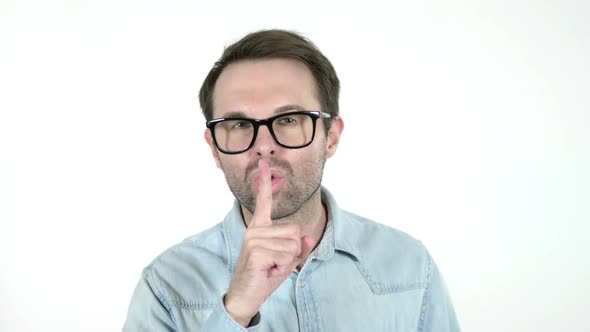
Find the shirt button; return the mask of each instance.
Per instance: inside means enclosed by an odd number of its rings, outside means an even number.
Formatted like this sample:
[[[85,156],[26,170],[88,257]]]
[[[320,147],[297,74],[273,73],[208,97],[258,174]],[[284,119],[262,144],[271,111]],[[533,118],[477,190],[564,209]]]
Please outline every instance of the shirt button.
[[[300,288],[304,288],[305,287],[305,283],[302,281],[301,280],[298,284],[299,289]]]

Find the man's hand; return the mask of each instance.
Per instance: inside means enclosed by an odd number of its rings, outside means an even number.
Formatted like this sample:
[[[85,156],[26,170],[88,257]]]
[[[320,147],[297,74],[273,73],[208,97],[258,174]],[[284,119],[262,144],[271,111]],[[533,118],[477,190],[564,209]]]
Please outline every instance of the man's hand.
[[[271,173],[268,163],[261,159],[258,165],[260,170],[259,189],[254,214],[246,231],[240,255],[232,281],[224,301],[227,312],[238,322],[246,327],[267,299],[293,271],[296,266],[314,249],[315,242],[311,237],[305,236],[301,237],[301,229],[299,224],[279,224],[273,225],[271,218],[272,202],[272,190]]]

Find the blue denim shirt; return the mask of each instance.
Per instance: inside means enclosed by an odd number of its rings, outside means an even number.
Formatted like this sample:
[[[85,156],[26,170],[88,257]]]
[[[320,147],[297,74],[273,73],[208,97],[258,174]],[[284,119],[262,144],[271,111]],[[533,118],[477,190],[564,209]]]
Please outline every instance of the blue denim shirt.
[[[133,295],[123,331],[384,331],[459,331],[458,323],[443,278],[425,247],[407,234],[339,209],[331,194],[322,187],[322,201],[327,205],[329,218],[322,240],[308,258],[300,272],[295,272],[270,296],[248,328],[244,328],[232,319],[225,310],[222,299],[228,288],[239,256],[245,230],[238,201],[220,224],[188,239],[164,252],[145,268]]]

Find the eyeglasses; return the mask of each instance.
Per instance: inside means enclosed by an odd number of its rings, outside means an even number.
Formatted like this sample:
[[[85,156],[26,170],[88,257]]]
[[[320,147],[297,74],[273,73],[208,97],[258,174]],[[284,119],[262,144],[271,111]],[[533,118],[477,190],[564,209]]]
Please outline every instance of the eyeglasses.
[[[292,112],[282,113],[276,116],[261,120],[237,117],[221,118],[211,120],[206,122],[206,126],[211,130],[214,142],[218,150],[226,154],[238,154],[246,151],[252,147],[256,139],[259,127],[263,125],[267,126],[271,135],[276,143],[282,147],[294,149],[302,148],[308,146],[313,140],[315,135],[317,118],[331,118],[330,114],[318,111],[294,111]]]

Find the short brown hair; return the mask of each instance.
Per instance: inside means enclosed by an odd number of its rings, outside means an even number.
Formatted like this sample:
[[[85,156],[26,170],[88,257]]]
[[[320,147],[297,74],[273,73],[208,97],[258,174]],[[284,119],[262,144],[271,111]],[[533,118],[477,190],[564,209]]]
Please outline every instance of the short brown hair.
[[[212,97],[216,82],[222,71],[231,63],[242,60],[249,60],[269,58],[282,58],[300,61],[309,68],[316,82],[322,111],[330,114],[334,117],[339,114],[338,102],[340,86],[338,77],[332,65],[329,61],[310,40],[294,32],[274,29],[252,32],[233,44],[225,48],[220,59],[216,62],[204,81],[200,90],[199,97],[200,105],[206,120],[211,120],[213,116],[213,104]],[[331,122],[327,121],[328,128]]]

